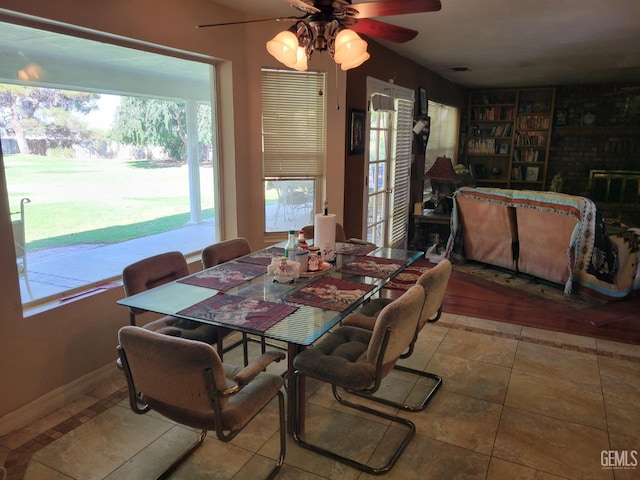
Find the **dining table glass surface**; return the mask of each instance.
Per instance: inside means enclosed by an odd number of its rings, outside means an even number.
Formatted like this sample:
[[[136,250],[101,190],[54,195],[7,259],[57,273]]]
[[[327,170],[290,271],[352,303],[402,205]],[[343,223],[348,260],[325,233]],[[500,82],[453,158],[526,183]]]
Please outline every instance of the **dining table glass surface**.
[[[337,254],[335,263],[326,272],[302,275],[291,283],[277,283],[267,272],[267,266],[264,266],[264,272],[237,285],[222,291],[206,286],[188,283],[189,279],[204,273],[197,272],[189,276],[119,300],[119,304],[162,314],[234,329],[242,332],[260,335],[270,339],[282,341],[304,347],[312,344],[349,314],[378,293],[383,286],[405,268],[422,256],[424,252],[379,247],[365,255],[345,254]],[[289,305],[296,308],[294,312],[288,314],[264,331],[257,330],[241,325],[233,325],[219,321],[211,321],[184,311],[210,299],[220,293],[269,302]],[[357,298],[340,310],[296,303],[289,298],[320,278],[328,278],[346,282],[355,282],[365,285]],[[395,262],[384,277],[341,271],[342,267],[368,257],[372,257]],[[243,263],[239,258],[226,263]],[[393,265],[399,265],[392,272]],[[282,247],[284,243],[274,246]]]

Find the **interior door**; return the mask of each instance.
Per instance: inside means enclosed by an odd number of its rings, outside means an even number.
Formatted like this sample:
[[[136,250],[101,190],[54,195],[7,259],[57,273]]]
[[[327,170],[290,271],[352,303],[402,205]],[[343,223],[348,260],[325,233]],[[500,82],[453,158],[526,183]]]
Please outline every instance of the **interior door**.
[[[388,246],[389,232],[389,221],[390,203],[392,191],[389,173],[391,169],[391,112],[386,111],[371,111],[369,117],[369,138],[367,180],[367,207],[366,234],[367,240],[381,246]]]

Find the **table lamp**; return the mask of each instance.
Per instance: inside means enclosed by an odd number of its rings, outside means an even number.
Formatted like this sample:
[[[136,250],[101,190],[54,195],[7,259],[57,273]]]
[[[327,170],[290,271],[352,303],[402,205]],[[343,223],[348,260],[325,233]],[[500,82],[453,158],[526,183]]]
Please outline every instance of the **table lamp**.
[[[426,173],[425,176],[431,180],[432,187],[436,209],[443,213],[448,213],[451,211],[452,203],[451,197],[455,189],[456,174],[450,158],[446,157],[437,157],[434,163]]]

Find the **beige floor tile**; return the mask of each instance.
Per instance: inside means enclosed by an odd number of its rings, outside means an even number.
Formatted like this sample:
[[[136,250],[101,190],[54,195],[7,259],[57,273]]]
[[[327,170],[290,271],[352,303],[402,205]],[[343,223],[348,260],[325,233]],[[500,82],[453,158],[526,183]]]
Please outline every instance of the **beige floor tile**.
[[[109,379],[103,382],[93,390],[87,394],[98,399],[103,399],[107,398],[114,393],[127,386],[126,379],[124,372],[118,369],[114,359],[113,368],[113,374],[109,378]]]
[[[489,467],[486,480],[562,480],[566,477],[561,477],[548,473],[535,470],[524,466],[494,458],[492,458]]]
[[[616,480],[638,480],[640,477],[640,450],[638,447],[640,443],[637,438],[633,438],[610,432],[611,451],[613,449],[614,461],[615,464],[615,456],[617,454],[621,464],[616,464],[610,467],[613,471]]]
[[[15,449],[32,439],[45,432],[96,403],[96,398],[91,396],[85,395],[71,402],[57,410],[41,418],[21,429],[13,432],[5,436],[0,439],[0,445],[7,447],[11,449]]]
[[[385,478],[403,480],[443,480],[447,479],[484,480],[489,460],[488,456],[433,439],[418,435],[411,440],[411,441],[391,471],[382,477],[365,474],[360,475],[359,480],[378,478]]]
[[[623,393],[627,393],[634,399],[640,398],[640,363],[604,357],[599,357],[598,361],[602,385],[605,392],[610,391],[617,391]]]
[[[409,417],[416,425],[418,434],[487,455],[491,454],[493,443],[500,419],[502,409],[501,405],[461,395],[441,389],[423,412]]]
[[[551,343],[559,346],[564,345],[585,349],[596,350],[596,340],[593,338],[569,334],[566,333],[528,327],[522,327],[522,338],[531,338]]]
[[[37,462],[32,461],[27,468],[23,480],[74,480],[73,478],[56,471]]]
[[[612,472],[601,468],[600,461],[601,450],[609,450],[609,439],[606,431],[542,415],[526,412],[508,407],[504,408],[493,451],[493,456],[506,461],[526,466],[533,469],[576,480],[613,480]]]
[[[114,406],[75,429],[33,455],[33,460],[79,480],[97,480],[103,478],[169,429],[171,424],[153,417],[137,415],[130,411]]]
[[[610,341],[608,340],[596,339],[596,343],[598,351],[603,352],[608,352],[616,354],[627,355],[636,358],[640,358],[640,345],[637,345],[625,343]]]
[[[600,381],[597,357],[591,354],[548,346],[524,342],[520,342],[515,356],[514,369],[556,377],[590,385],[600,385]]]
[[[456,330],[450,330],[445,337],[438,349],[438,353],[446,354],[459,357],[507,367],[511,367],[518,343],[516,340],[487,335],[478,333]]]
[[[523,327],[518,325],[495,321],[474,317],[460,315],[456,318],[455,325],[458,326],[464,326],[510,335],[517,336],[521,334]]]
[[[501,404],[504,400],[509,382],[511,369],[506,367],[445,354],[437,353],[428,364],[427,370],[440,375],[443,379],[443,389],[479,399]]]
[[[560,379],[546,375],[514,369],[509,384],[505,405],[527,411],[546,415],[602,429],[607,429],[602,391],[598,386],[574,382],[564,379]]]

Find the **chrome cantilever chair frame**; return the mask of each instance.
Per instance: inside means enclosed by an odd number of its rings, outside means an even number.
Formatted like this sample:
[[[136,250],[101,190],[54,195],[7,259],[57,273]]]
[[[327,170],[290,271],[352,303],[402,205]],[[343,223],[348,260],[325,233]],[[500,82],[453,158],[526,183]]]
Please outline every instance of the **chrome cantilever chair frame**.
[[[226,401],[239,393],[264,371],[269,363],[281,361],[286,356],[281,352],[269,352],[255,360],[238,373],[235,377],[243,380],[223,390],[218,389],[213,369],[209,367],[203,370],[203,379],[212,406],[216,437],[223,442],[229,442],[239,434],[244,428],[264,407],[259,408],[252,417],[247,419],[235,430],[230,430],[226,434],[224,428],[224,415],[222,402]],[[126,350],[122,345],[118,345],[119,366],[121,365],[127,381],[130,407],[137,414],[144,414],[154,409],[145,400],[145,394],[137,390],[134,377],[127,355]],[[270,480],[274,478],[284,463],[286,451],[286,434],[284,394],[281,387],[277,392],[279,413],[280,453],[276,464],[267,477]],[[172,405],[162,401],[155,402],[165,410],[157,412],[179,423],[185,422],[181,415],[192,416],[190,426],[195,428],[194,423],[209,421],[201,412],[191,410],[185,414],[179,412],[186,407]],[[204,441],[209,428],[200,428],[200,433],[196,440],[155,479],[158,480],[165,479],[179,467]],[[169,337],[167,341],[201,343],[177,337]],[[142,329],[141,327],[127,326],[120,330]],[[162,335],[155,332],[145,330],[154,335]],[[178,416],[172,419],[172,413]],[[265,374],[277,377],[277,375]],[[215,350],[211,353],[216,354]]]
[[[295,370],[292,377],[292,384],[289,392],[294,398],[293,402],[294,408],[292,431],[295,442],[305,448],[373,475],[379,475],[390,471],[415,434],[415,425],[410,420],[363,405],[341,397],[338,392],[338,387],[350,392],[356,391],[363,397],[370,398],[380,387],[382,380],[393,368],[399,357],[411,342],[424,305],[425,295],[424,289],[419,285],[413,285],[399,298],[384,308],[376,320],[373,330],[350,326],[342,326],[331,332],[319,343],[297,355],[294,359]],[[303,376],[331,384],[333,396],[340,404],[404,426],[408,429],[399,444],[393,451],[384,465],[379,467],[370,465],[330,450],[323,446],[309,442],[303,431],[304,413],[301,409],[305,399],[296,397],[300,394],[300,381]]]
[[[301,414],[299,402],[294,402],[294,409],[292,434],[295,441],[304,448],[373,475],[380,475],[390,471],[402,453],[415,435],[416,429],[415,424],[409,420],[347,400],[339,395],[336,385],[332,383],[332,392],[335,399],[344,406],[406,426],[408,430],[403,439],[385,465],[381,467],[373,467],[306,441],[301,426]],[[380,373],[382,360],[388,344],[390,331],[386,330],[382,344],[381,352],[375,369]],[[300,371],[295,369],[292,379],[292,385],[288,392],[299,392],[299,377],[305,375]],[[361,391],[362,396],[367,398],[380,387],[381,377],[378,373],[374,384],[371,388]]]
[[[419,334],[426,323],[436,323],[441,317],[443,299],[451,272],[451,264],[449,260],[444,260],[428,272],[422,274],[415,283],[425,287],[426,298],[421,315],[421,319],[417,326],[414,338],[406,352],[401,355],[400,359],[409,358],[412,354]],[[402,365],[396,364],[395,369],[434,381],[434,385],[425,395],[420,402],[414,405],[398,402],[374,395],[363,395],[357,391],[348,391],[354,395],[365,396],[371,400],[406,411],[415,412],[424,410],[443,383],[442,377],[436,374]],[[344,324],[360,326],[369,329],[382,308],[393,301],[392,299],[378,299],[372,301],[360,310],[365,313],[365,319],[369,321],[369,325],[363,326],[363,322],[357,320],[357,313],[345,319]],[[444,279],[444,285],[432,286],[432,276],[442,275]],[[435,294],[436,299],[428,297]],[[351,324],[350,318],[355,319]]]

